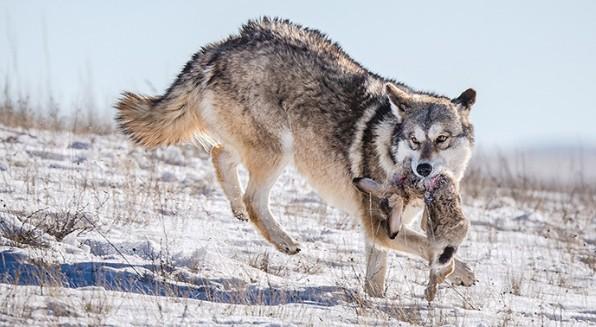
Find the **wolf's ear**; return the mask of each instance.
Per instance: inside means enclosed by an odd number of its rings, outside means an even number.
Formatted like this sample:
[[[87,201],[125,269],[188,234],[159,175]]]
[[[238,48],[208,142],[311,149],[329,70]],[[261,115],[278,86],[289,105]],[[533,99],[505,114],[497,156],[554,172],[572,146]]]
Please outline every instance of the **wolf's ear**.
[[[384,91],[389,100],[393,114],[397,117],[399,123],[402,121],[405,114],[411,109],[412,105],[412,96],[389,81],[384,87]]]
[[[364,193],[370,193],[376,196],[381,195],[383,189],[382,185],[375,181],[369,178],[365,177],[358,177],[353,179],[353,185],[360,191]]]
[[[454,103],[460,105],[466,110],[469,111],[476,100],[476,92],[473,88],[469,88],[463,92],[456,98],[451,101]]]

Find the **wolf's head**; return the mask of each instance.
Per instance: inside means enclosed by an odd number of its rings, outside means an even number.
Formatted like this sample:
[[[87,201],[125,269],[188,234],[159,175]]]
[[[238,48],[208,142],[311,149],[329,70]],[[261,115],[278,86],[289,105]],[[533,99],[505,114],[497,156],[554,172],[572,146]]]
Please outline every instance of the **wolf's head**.
[[[398,162],[402,162],[407,159],[411,159],[412,170],[420,177],[430,177],[442,171],[450,171],[458,181],[463,177],[463,173],[470,158],[473,142],[473,127],[469,119],[469,113],[475,101],[476,93],[473,89],[468,89],[456,98],[452,99],[438,96],[422,94],[412,94],[391,83],[386,83],[385,92],[389,100],[392,111],[399,121],[394,137],[392,151]]]

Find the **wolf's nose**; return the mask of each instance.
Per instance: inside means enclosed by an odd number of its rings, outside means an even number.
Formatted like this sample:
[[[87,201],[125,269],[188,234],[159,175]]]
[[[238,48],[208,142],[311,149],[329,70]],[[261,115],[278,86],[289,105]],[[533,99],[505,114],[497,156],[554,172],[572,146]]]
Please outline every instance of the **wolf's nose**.
[[[432,170],[432,166],[428,163],[420,163],[416,168],[417,173],[424,177],[428,176],[431,172]]]

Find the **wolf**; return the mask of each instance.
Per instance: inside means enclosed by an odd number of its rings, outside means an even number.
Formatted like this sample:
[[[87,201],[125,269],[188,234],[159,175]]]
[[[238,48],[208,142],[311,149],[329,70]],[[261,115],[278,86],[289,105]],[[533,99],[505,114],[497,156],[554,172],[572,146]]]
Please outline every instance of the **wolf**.
[[[451,171],[458,181],[462,178],[473,147],[473,127],[468,116],[477,94],[473,89],[468,89],[455,98],[420,91],[371,72],[354,60],[322,32],[282,19],[264,17],[244,23],[238,34],[205,46],[193,56],[162,96],[148,96],[125,92],[115,106],[117,125],[134,143],[150,148],[174,144],[197,138],[212,145],[210,152],[217,179],[230,204],[233,216],[241,220],[250,220],[264,239],[286,254],[297,254],[301,249],[299,243],[285,231],[272,214],[269,207],[270,190],[286,166],[291,164],[327,202],[358,218],[366,236],[365,246],[367,258],[365,289],[371,296],[383,296],[387,263],[387,250],[401,251],[429,260],[431,243],[425,235],[405,226],[393,240],[385,229],[388,212],[380,208],[381,200],[370,193],[363,193],[367,185],[354,185],[352,179],[365,176],[378,181],[388,181],[399,171],[399,164],[409,157],[412,170],[421,176],[430,176],[444,170]],[[455,271],[451,276],[454,282],[470,286],[475,278],[471,269],[460,260],[455,260]],[[404,211],[402,220],[407,226],[423,208],[423,201],[412,201]],[[249,181],[243,190],[236,171],[241,163],[248,170]]]

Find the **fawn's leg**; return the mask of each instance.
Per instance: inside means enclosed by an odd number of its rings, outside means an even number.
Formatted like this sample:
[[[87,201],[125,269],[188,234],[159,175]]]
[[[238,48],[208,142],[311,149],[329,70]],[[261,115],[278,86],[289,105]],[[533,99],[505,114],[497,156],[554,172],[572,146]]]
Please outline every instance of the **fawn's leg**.
[[[423,258],[427,263],[431,258],[431,245],[426,236],[403,225],[396,239],[390,239],[387,234],[387,231],[381,228],[376,229],[368,236],[373,238],[378,246],[382,246],[388,249],[411,254]],[[455,257],[454,262],[454,272],[448,276],[448,279],[457,285],[470,286],[474,284],[475,280],[475,275],[469,266]]]

